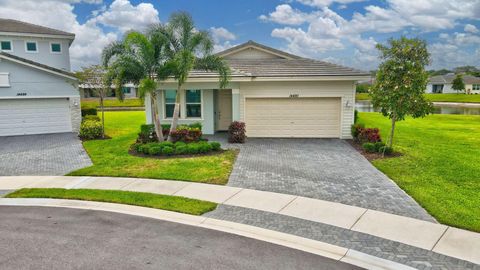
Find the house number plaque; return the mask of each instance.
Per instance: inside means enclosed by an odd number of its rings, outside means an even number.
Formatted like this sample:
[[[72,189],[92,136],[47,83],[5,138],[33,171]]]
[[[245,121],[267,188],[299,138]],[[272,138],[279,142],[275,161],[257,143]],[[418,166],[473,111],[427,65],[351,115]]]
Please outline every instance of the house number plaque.
[[[299,96],[299,94],[290,94],[290,96],[288,97],[293,98],[298,98]]]

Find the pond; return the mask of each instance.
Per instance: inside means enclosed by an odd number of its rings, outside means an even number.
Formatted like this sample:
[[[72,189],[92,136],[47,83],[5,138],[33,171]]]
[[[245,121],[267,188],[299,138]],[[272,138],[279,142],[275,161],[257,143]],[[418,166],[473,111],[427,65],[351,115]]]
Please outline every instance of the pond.
[[[434,114],[447,114],[468,115],[480,115],[480,106],[462,105],[456,105],[434,104]],[[366,100],[361,101],[357,101],[355,105],[356,110],[360,112],[373,112],[375,111],[370,101]]]

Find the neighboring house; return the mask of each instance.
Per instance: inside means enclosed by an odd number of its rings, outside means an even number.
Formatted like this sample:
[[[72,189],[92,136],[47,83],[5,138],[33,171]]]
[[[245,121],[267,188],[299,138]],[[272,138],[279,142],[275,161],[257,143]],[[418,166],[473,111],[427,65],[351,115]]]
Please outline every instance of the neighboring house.
[[[9,19],[0,19],[0,136],[34,134],[66,132],[73,132],[78,131],[81,122],[80,101],[76,78],[70,71],[70,63],[69,48],[75,38],[74,34],[36,25]]]
[[[429,82],[427,85],[426,93],[458,93],[452,88],[453,82],[457,74],[449,73],[450,74],[434,76],[430,77]],[[480,94],[480,77],[477,77],[469,75],[462,75],[463,80],[465,85],[465,93],[470,94]]]
[[[93,98],[98,97],[94,90],[91,88],[96,88],[100,87],[94,83],[98,81],[97,79],[87,79],[86,82],[79,84],[79,89],[81,98]],[[123,95],[124,93],[124,98],[137,98],[137,86],[131,83],[127,83],[122,87]],[[115,97],[115,86],[113,85],[111,86],[112,90],[108,95],[108,97]]]
[[[247,133],[248,137],[294,137],[317,138],[351,138],[350,127],[354,119],[355,87],[356,81],[369,79],[371,74],[349,68],[320,61],[303,58],[250,41],[217,54],[229,62],[232,71],[230,83],[225,89],[218,89],[218,74],[208,72],[192,71],[181,93],[180,123],[202,122],[204,134],[212,134],[218,131],[227,130],[230,123],[236,120],[246,122]],[[166,81],[159,82],[158,101],[161,123],[171,122],[175,102],[176,84],[172,78]],[[151,104],[146,101],[147,123],[152,123]]]

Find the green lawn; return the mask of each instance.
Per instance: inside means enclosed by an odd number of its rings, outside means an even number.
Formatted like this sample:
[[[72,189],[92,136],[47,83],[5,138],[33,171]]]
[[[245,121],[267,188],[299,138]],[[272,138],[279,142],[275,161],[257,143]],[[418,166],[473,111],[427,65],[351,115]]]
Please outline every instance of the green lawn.
[[[391,178],[440,222],[449,225],[474,231],[480,232],[480,116],[448,115],[432,115],[422,119],[407,119],[406,121],[398,122],[394,142],[394,148],[405,155],[399,157],[373,161],[374,165]],[[359,121],[371,127],[379,127],[384,138],[388,136],[390,121],[377,113],[359,113]]]
[[[480,103],[480,95],[476,95],[456,94],[425,94],[426,98],[431,101],[434,102],[449,102],[470,103]],[[368,94],[369,93],[357,93],[356,96],[356,100],[369,100],[371,99]]]
[[[66,199],[92,201],[106,202],[133,205],[159,209],[183,213],[195,215],[201,215],[215,209],[217,205],[216,203],[181,197],[148,193],[110,190],[80,189],[37,188],[31,189],[21,189],[9,194],[4,197],[9,198],[45,198]]]
[[[70,173],[69,175],[77,175],[127,177],[136,177],[160,179],[166,179],[190,181],[217,184],[226,184],[234,163],[236,156],[236,151],[230,150],[218,155],[198,157],[194,158],[182,158],[160,159],[136,157],[128,154],[129,146],[135,142],[141,124],[145,123],[145,112],[141,111],[125,112],[105,112],[106,133],[113,139],[109,140],[102,140],[88,141],[84,142],[84,146],[91,158],[94,164],[93,166],[81,169]]]
[[[123,101],[121,101],[117,99],[106,99],[108,100],[104,100],[104,106],[107,107],[143,107],[144,105],[140,99],[126,99]],[[98,99],[90,100],[81,100],[82,109],[83,108],[99,107],[99,103]]]

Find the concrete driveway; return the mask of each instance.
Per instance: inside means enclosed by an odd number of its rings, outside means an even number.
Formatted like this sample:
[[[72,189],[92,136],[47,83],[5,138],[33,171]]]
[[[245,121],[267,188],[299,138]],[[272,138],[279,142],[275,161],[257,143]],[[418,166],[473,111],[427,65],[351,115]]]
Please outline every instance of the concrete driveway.
[[[115,213],[75,209],[39,207],[1,206],[0,211],[1,220],[0,227],[2,259],[2,269],[260,269],[311,269],[354,270],[359,268],[312,254],[252,239],[217,231],[152,219]]]
[[[61,133],[59,134],[31,135],[21,136],[0,137],[0,175],[4,176],[27,175],[63,175],[74,170],[93,165],[76,134],[72,133]]]
[[[334,139],[248,139],[248,143],[241,145],[234,145],[226,143],[225,136],[218,135],[210,139],[222,141],[225,147],[240,148],[240,152],[227,185],[302,196],[342,203],[430,221],[435,221],[428,213],[390,179],[376,168],[344,140]]]

